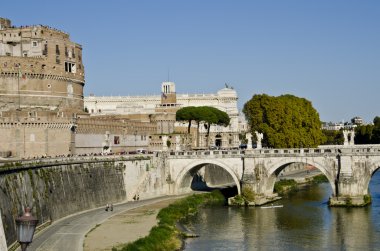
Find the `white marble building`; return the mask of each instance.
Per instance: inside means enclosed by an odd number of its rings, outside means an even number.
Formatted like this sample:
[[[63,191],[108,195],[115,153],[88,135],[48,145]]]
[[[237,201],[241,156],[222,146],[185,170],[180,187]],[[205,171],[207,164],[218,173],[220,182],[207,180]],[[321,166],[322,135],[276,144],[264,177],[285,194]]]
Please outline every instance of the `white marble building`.
[[[228,127],[214,126],[210,127],[210,140],[207,145],[205,137],[200,136],[200,146],[215,145],[223,147],[239,147],[239,114],[237,104],[238,97],[236,91],[232,88],[227,86],[213,94],[176,94],[176,106],[180,108],[190,106],[211,106],[219,109],[225,112],[230,116],[231,122]],[[91,115],[130,115],[134,114],[147,115],[156,113],[156,109],[161,103],[162,95],[165,95],[164,87],[170,85],[175,91],[175,84],[172,82],[163,82],[161,88],[161,95],[141,96],[94,96],[92,95],[84,98],[84,105],[85,107]],[[201,128],[201,135],[205,135],[207,131],[203,125]],[[176,123],[176,126],[186,126],[186,123]]]

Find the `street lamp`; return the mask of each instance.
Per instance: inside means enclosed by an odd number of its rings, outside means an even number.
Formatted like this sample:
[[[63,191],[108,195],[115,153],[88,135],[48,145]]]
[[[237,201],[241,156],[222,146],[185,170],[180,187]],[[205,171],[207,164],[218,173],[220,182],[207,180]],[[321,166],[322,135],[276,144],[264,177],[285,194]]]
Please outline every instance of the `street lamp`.
[[[31,208],[27,207],[25,210],[24,214],[16,219],[17,235],[17,241],[20,243],[22,251],[25,251],[27,247],[32,241],[36,226],[37,226],[38,221],[31,213]]]

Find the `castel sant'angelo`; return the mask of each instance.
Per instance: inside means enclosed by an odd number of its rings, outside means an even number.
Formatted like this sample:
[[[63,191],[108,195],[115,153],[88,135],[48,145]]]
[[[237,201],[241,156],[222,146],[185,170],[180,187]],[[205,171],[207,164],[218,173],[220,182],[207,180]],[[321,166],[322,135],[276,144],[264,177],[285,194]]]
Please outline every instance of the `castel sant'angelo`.
[[[14,27],[9,19],[0,18],[0,157],[34,158],[33,157],[114,152],[124,152],[141,148],[156,150],[168,147],[173,150],[182,150],[195,146],[190,138],[195,137],[196,129],[189,135],[185,135],[186,124],[175,123],[175,112],[181,107],[192,105],[210,105],[226,111],[231,116],[231,125],[227,128],[214,128],[212,136],[223,146],[238,146],[238,119],[236,91],[231,88],[224,88],[216,94],[186,96],[176,95],[174,82],[164,82],[161,87],[161,95],[144,97],[141,103],[141,97],[91,97],[84,99],[85,74],[82,56],[82,46],[71,41],[68,33],[43,25],[34,25]],[[141,106],[136,108],[135,103]],[[168,144],[164,141],[172,141]]]

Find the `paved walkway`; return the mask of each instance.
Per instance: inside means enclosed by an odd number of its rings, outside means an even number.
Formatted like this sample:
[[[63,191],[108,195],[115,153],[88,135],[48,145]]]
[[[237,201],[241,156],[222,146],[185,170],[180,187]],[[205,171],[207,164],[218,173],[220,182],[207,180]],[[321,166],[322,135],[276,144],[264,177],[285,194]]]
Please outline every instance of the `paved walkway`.
[[[90,231],[85,238],[84,243],[84,251],[111,251],[114,246],[118,247],[126,243],[131,242],[148,235],[151,228],[157,224],[156,217],[160,209],[166,207],[177,199],[170,199],[158,202],[123,212],[110,218]]]
[[[35,236],[32,243],[28,248],[28,251],[62,251],[66,250],[75,251],[82,251],[85,236],[88,232],[99,224],[106,223],[108,219],[112,219],[115,223],[116,218],[123,222],[122,216],[114,218],[112,217],[122,213],[128,210],[139,208],[143,206],[150,205],[155,203],[179,198],[184,196],[165,196],[165,197],[133,202],[129,202],[113,206],[115,210],[106,212],[103,207],[67,217],[55,222],[45,230]],[[152,213],[145,211],[146,216]],[[119,240],[114,243],[120,242]],[[136,234],[136,230],[133,234]],[[123,223],[129,222],[127,221]]]

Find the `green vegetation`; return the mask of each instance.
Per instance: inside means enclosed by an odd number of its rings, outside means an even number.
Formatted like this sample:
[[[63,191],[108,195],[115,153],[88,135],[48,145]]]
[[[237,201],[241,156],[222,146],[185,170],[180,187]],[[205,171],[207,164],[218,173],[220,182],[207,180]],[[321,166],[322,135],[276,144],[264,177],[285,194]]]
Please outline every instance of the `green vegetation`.
[[[296,189],[298,185],[296,181],[292,179],[288,179],[290,180],[281,180],[276,182],[274,186],[274,191],[279,194],[283,194],[287,192],[292,191]]]
[[[379,144],[380,142],[380,117],[376,116],[378,117],[374,117],[373,124],[366,125],[362,125],[355,128],[355,144]]]
[[[205,205],[220,205],[224,203],[224,196],[218,191],[213,191],[212,193],[208,193],[193,195],[187,197],[171,204],[168,207],[161,209],[157,216],[158,221],[158,225],[152,228],[149,235],[147,237],[141,238],[134,242],[127,244],[119,249],[115,247],[111,251],[152,251],[179,250],[181,246],[181,239],[180,241],[181,234],[176,227],[176,223],[186,218],[187,216],[195,214],[200,206]]]
[[[310,182],[314,184],[325,183],[325,182],[329,182],[327,178],[324,174],[321,174],[313,177],[312,178]]]
[[[197,129],[199,134],[200,123],[204,123],[207,130],[207,137],[209,136],[210,126],[215,125],[228,126],[230,122],[230,119],[227,113],[220,110],[216,108],[207,106],[203,106],[197,107],[190,106],[179,109],[176,113],[176,121],[188,121],[188,134],[190,131],[192,121],[197,122]],[[197,139],[197,146],[199,146],[199,143]]]
[[[333,130],[322,130],[323,135],[324,133],[325,138],[324,142],[321,144],[326,145],[343,145],[344,139],[342,130],[335,131]]]
[[[368,193],[368,195],[364,195],[363,200],[364,200],[364,204],[366,205],[371,203],[371,197]]]
[[[255,194],[252,189],[252,188],[248,186],[244,186],[242,190],[242,196],[246,201],[253,202],[255,199]]]
[[[246,185],[245,187],[244,185],[241,193],[242,194],[234,196],[230,202],[231,204],[232,205],[242,206],[251,205],[249,204],[255,202],[255,194],[252,189],[252,187]]]
[[[278,97],[274,97],[264,94],[260,95],[254,95],[244,106],[243,111],[250,125],[252,132],[256,131],[264,133],[263,145],[268,147],[283,148],[310,147],[315,147],[321,144],[324,140],[324,136],[321,130],[321,124],[318,112],[313,107],[311,101],[291,95],[283,95]]]

